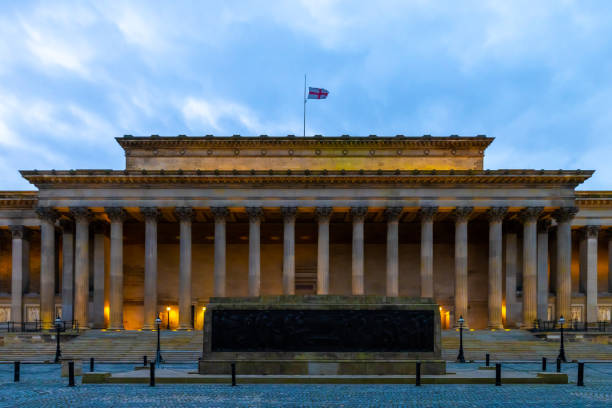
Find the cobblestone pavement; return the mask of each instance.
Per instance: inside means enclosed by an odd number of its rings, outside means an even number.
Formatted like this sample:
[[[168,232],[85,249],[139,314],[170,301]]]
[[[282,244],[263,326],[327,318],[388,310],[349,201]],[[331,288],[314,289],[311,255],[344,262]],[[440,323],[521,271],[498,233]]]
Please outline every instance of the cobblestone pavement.
[[[508,385],[497,387],[490,385],[426,385],[419,387],[412,385],[241,385],[234,387],[227,385],[159,385],[155,387],[144,385],[81,385],[79,376],[77,387],[67,387],[67,378],[61,378],[59,367],[55,365],[22,365],[21,383],[13,383],[13,365],[0,364],[0,407],[177,407],[181,406],[206,407],[306,407],[310,406],[329,407],[353,407],[357,406],[376,407],[512,407],[516,406],[569,407],[599,407],[610,406],[612,399],[612,363],[592,363],[585,366],[585,387],[577,387],[575,383],[577,370],[576,364],[564,364],[563,371],[568,373],[572,384],[566,385]],[[134,366],[129,364],[113,365],[97,364],[96,371],[118,372],[131,370]],[[522,370],[536,371],[540,367],[536,364],[513,364],[505,363],[502,370]],[[451,363],[448,367],[449,372],[478,366],[468,364],[462,365]],[[164,365],[168,368],[197,369],[195,364],[181,365]]]

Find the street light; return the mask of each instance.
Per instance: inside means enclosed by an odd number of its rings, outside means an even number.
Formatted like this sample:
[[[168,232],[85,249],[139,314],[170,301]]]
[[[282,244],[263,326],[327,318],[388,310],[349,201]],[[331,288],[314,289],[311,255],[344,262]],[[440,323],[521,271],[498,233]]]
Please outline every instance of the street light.
[[[464,319],[461,315],[458,321],[460,328],[459,326],[460,336],[460,344],[459,353],[457,358],[457,362],[464,363],[465,363],[464,353],[463,349],[462,334],[463,329]]]
[[[55,320],[56,336],[56,346],[55,363],[58,363],[60,359],[61,355],[60,342],[60,334],[61,320],[58,315]]]
[[[565,320],[563,316],[561,315],[559,319],[560,329],[560,345],[559,354],[557,358],[563,362],[567,362],[564,349],[564,336],[563,332]]]
[[[163,362],[162,355],[161,357],[160,342],[160,326],[162,322],[158,312],[158,314],[155,321],[157,328],[157,346],[155,363],[157,365]]]
[[[169,320],[170,318],[170,314],[171,308],[169,307],[166,308],[167,312],[167,330],[171,329],[170,328],[170,324]]]

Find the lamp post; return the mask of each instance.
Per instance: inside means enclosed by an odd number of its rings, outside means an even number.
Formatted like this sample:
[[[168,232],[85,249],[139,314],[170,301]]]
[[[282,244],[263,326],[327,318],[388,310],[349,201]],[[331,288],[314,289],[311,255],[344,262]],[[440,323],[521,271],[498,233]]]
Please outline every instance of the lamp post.
[[[560,345],[559,354],[557,358],[563,362],[567,362],[564,349],[564,336],[563,332],[565,320],[563,316],[561,315],[559,319],[560,329]]]
[[[170,314],[171,308],[169,307],[166,308],[167,312],[167,330],[171,329],[170,328]]]
[[[56,336],[56,346],[55,363],[58,363],[60,359],[61,355],[60,342],[60,333],[61,321],[58,315],[55,320]]]
[[[157,328],[157,346],[155,363],[157,365],[163,362],[162,355],[161,357],[160,342],[160,326],[162,322],[162,321],[158,313],[157,317],[155,321]]]
[[[457,358],[457,362],[464,363],[465,363],[464,352],[463,348],[462,335],[464,320],[464,319],[461,315],[458,321],[459,325],[460,337],[460,344],[459,353]]]

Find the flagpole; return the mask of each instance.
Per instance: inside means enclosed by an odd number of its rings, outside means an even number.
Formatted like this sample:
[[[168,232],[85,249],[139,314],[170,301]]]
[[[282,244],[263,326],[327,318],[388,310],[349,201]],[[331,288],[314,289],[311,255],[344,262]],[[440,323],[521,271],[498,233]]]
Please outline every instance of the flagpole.
[[[304,107],[303,126],[303,137],[305,137],[305,131],[306,113],[306,104],[307,100],[306,95],[307,97],[306,90],[306,73],[304,76]]]

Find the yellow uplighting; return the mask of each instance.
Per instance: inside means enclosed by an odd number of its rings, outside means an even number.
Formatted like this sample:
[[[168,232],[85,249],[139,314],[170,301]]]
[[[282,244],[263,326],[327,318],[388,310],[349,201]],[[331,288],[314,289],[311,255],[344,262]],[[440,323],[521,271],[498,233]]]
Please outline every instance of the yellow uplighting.
[[[508,332],[509,331],[511,331],[511,329],[503,329]]]
[[[206,311],[206,307],[202,307],[202,310],[205,311]]]
[[[474,329],[469,329],[470,332],[471,330],[471,332],[476,330]]]
[[[491,329],[492,332],[496,331],[496,329],[492,328],[494,329]]]

